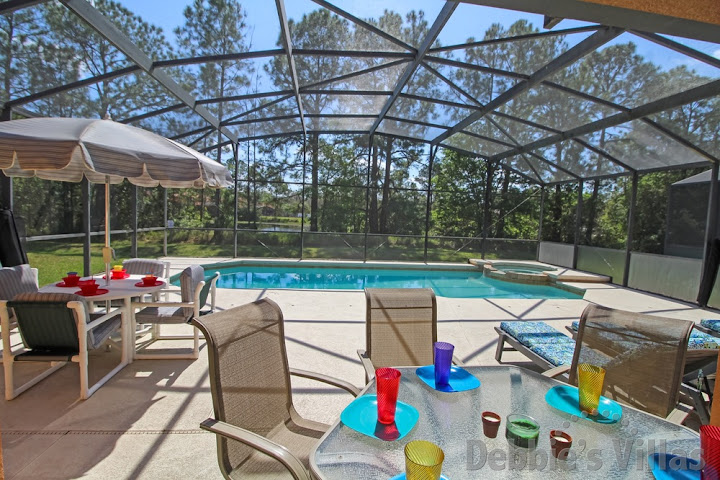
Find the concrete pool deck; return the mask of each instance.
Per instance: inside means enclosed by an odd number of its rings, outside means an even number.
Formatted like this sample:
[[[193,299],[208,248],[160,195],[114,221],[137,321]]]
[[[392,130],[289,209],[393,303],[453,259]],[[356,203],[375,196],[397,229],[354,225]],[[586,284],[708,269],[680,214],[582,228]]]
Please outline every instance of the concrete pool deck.
[[[0,420],[6,479],[121,478],[222,478],[217,465],[215,437],[197,427],[201,421],[212,415],[206,355],[202,341],[199,360],[140,360],[125,368],[86,401],[78,400],[78,367],[67,366],[12,401],[0,400]],[[469,365],[495,365],[494,352],[497,336],[492,328],[505,320],[544,320],[560,330],[578,318],[588,302],[634,311],[699,322],[702,318],[720,318],[720,312],[698,308],[692,305],[603,283],[576,284],[587,290],[584,300],[465,299],[438,297],[438,338],[455,344],[457,355]],[[365,299],[362,291],[348,292],[281,290],[239,290],[219,289],[218,308],[225,309],[264,297],[273,298],[282,308],[286,323],[286,342],[290,366],[337,376],[359,386],[363,385],[364,373],[355,351],[365,346]],[[308,418],[332,424],[352,397],[331,387],[293,378],[294,398],[298,410]],[[91,367],[95,375],[116,360],[116,352],[94,352]],[[173,274],[194,263],[216,263],[224,259],[170,258]],[[521,354],[507,351],[503,361],[534,368]]]

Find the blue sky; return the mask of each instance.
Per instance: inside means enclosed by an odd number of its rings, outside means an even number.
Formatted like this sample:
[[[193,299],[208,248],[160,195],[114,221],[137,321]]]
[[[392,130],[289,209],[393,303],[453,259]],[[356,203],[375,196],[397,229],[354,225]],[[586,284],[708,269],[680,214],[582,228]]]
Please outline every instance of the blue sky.
[[[538,27],[542,24],[542,16],[533,14],[466,4],[460,4],[438,38],[445,45],[463,43],[470,35],[480,39],[491,23],[499,23],[506,27],[521,18],[527,19]],[[386,8],[404,14],[413,9],[423,10],[430,24],[445,3],[439,0],[336,0],[332,3],[361,18],[378,18]],[[279,32],[279,26],[274,0],[251,0],[243,2],[251,35],[253,50],[274,49]],[[163,28],[169,40],[173,42],[173,29],[184,22],[182,11],[190,0],[118,0],[123,4],[147,21]],[[638,51],[648,59],[665,68],[671,68],[681,64],[685,64],[703,74],[715,78],[720,77],[720,70],[629,34],[623,34],[616,42],[631,40],[638,45]],[[322,7],[309,0],[285,0],[287,16],[300,21],[303,14]],[[680,42],[720,59],[720,45],[677,38]],[[586,24],[578,21],[564,20],[556,28],[567,28]]]

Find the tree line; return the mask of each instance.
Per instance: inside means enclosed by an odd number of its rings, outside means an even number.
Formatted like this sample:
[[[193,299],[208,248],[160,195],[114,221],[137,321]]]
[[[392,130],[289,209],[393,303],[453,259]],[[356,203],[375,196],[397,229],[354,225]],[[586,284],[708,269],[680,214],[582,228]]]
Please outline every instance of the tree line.
[[[429,62],[419,67],[378,127],[371,146],[367,135],[311,133],[323,131],[369,129],[406,65],[381,56],[295,55],[295,64],[306,125],[311,132],[303,139],[295,96],[277,95],[243,100],[244,96],[271,91],[293,91],[286,55],[273,56],[262,65],[248,60],[214,61],[163,68],[242,138],[238,163],[240,227],[259,229],[268,218],[301,218],[307,231],[423,235],[427,225],[434,236],[509,238],[538,238],[541,190],[531,179],[559,184],[544,189],[543,240],[573,242],[579,177],[612,176],[625,170],[623,165],[678,165],[697,154],[640,120],[509,159],[505,165],[479,160],[469,151],[488,156],[618,112],[612,104],[630,108],[712,80],[682,65],[665,70],[642,56],[632,41],[611,43],[553,75],[547,82],[599,98],[599,103],[545,84],[533,88],[448,140],[456,150],[440,148],[432,160],[427,143],[443,130],[434,125],[451,126],[517,83],[517,74],[529,75],[572,46],[578,34],[552,36],[512,42],[477,43],[486,40],[535,34],[540,30],[524,19],[507,26],[493,24],[480,39],[469,38],[470,47],[439,52],[433,55],[455,63]],[[17,99],[89,77],[102,77],[101,82],[36,99],[23,107],[42,115],[126,119],[178,103],[142,71],[114,77],[113,73],[133,65],[126,57],[58,2],[50,2],[0,17],[0,102]],[[184,23],[167,33],[111,0],[96,0],[95,6],[155,61],[252,51],[252,34],[243,5],[235,0],[195,0],[184,9]],[[16,210],[25,217],[29,234],[80,232],[81,228],[80,187],[72,184],[18,178],[15,182]],[[584,182],[580,243],[621,248],[626,240],[630,177]],[[400,51],[402,47],[321,8],[289,22],[294,49]],[[641,175],[634,249],[661,253],[664,234],[668,184],[699,171],[690,169]],[[170,190],[168,197],[169,216],[179,227],[233,227],[233,191]],[[719,152],[720,110],[717,97],[659,113],[650,120],[711,153]],[[421,10],[401,15],[388,9],[378,18],[365,21],[416,48],[428,34],[429,24]],[[205,123],[187,109],[173,109],[164,114],[141,119],[134,124],[168,136],[205,127]],[[161,189],[139,189],[140,226],[161,226],[163,219]],[[133,190],[127,183],[113,187],[113,227],[128,227]],[[179,141],[197,140],[193,147],[203,149],[225,141],[219,133],[205,132]],[[236,170],[230,148],[210,149],[208,155]],[[92,218],[102,222],[103,188],[93,188]],[[442,103],[427,101],[421,97],[438,98]],[[451,88],[442,75],[460,88]],[[351,118],[332,117],[350,112]]]

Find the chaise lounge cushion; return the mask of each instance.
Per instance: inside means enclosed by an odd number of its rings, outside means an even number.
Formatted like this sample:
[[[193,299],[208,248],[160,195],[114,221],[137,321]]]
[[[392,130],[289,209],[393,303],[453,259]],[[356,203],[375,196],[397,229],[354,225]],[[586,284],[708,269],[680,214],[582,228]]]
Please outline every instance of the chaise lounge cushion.
[[[704,319],[700,321],[701,326],[702,326],[712,331],[720,333],[720,319]]]
[[[512,321],[510,322],[501,322],[500,328],[509,335],[554,366],[565,365],[571,365],[575,346],[575,341],[544,322],[538,321]]]

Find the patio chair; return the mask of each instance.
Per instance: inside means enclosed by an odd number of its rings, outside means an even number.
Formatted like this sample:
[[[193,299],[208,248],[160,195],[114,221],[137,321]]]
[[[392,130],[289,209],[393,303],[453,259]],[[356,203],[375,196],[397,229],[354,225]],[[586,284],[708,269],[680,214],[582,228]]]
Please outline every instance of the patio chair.
[[[0,268],[0,300],[11,300],[17,295],[21,293],[32,292],[37,292],[39,288],[38,281],[38,269],[32,268],[27,264],[23,264],[12,267],[4,267]],[[11,330],[15,328],[14,313],[12,309],[9,310],[10,321],[9,325]]]
[[[289,478],[309,480],[308,464],[310,451],[329,426],[302,418],[293,406],[290,375],[317,380],[343,389],[357,397],[359,390],[345,381],[307,371],[289,368],[285,343],[282,310],[270,299],[263,299],[193,320],[193,324],[204,333],[207,344],[210,380],[215,418],[209,418],[201,423],[201,428],[217,434],[218,463],[224,478]]]
[[[543,374],[551,377],[567,372],[570,384],[577,385],[577,364],[588,363],[602,367],[606,370],[603,396],[681,424],[687,414],[676,409],[678,402],[688,343],[693,322],[619,310],[591,304],[583,310],[576,337],[576,344],[571,366],[565,365],[547,371]]]
[[[434,344],[437,340],[437,305],[434,291],[429,288],[372,289],[374,288],[365,288],[366,304],[366,349],[357,351],[366,373],[366,382],[375,377],[375,369],[384,367],[426,365],[433,364]],[[460,364],[458,359],[454,356],[453,363]]]
[[[102,346],[108,338],[121,324],[121,315],[116,312],[105,314],[88,314],[88,305],[83,297],[72,294],[54,294],[37,292],[20,294],[10,301],[0,301],[0,321],[2,326],[3,355],[5,379],[5,399],[10,400],[16,397],[69,362],[78,363],[80,374],[80,399],[87,399],[99,388],[127,364],[127,355],[123,353],[120,364],[93,385],[88,386],[88,351]],[[14,387],[13,371],[15,362],[51,362],[50,367],[20,387]],[[12,351],[9,332],[9,308],[14,310],[19,331],[25,347],[17,351]]]
[[[144,275],[149,273],[158,277],[170,279],[170,262],[152,259],[138,258],[131,258],[123,261],[122,265],[126,272],[131,275]],[[141,324],[136,327],[136,335],[141,336],[149,332],[151,327]],[[157,301],[159,297],[158,294],[153,294],[153,300]],[[164,299],[168,301],[168,296],[166,292]],[[115,303],[110,303],[115,307]]]
[[[128,274],[135,275],[143,275],[150,273],[158,277],[166,278],[170,278],[170,262],[152,259],[136,258],[124,260],[122,265]]]
[[[12,267],[4,267],[0,268],[0,300],[11,300],[19,293],[37,292],[39,288],[38,283],[38,270],[35,268],[31,268],[27,263]]]
[[[203,268],[198,265],[191,265],[183,270],[180,275],[180,289],[181,301],[177,302],[165,301],[139,302],[132,302],[133,320],[133,329],[139,324],[152,324],[150,340],[141,344],[136,350],[134,358],[139,360],[146,359],[197,359],[199,355],[199,331],[193,327],[193,335],[162,335],[160,331],[160,325],[169,325],[188,324],[194,318],[198,318],[201,314],[213,312],[215,308],[216,292],[216,283],[220,272],[216,272],[206,280]],[[144,351],[153,343],[164,340],[188,340],[193,339],[193,348],[191,353],[148,353]],[[210,311],[206,312],[201,311],[207,302],[208,296],[210,297]]]

